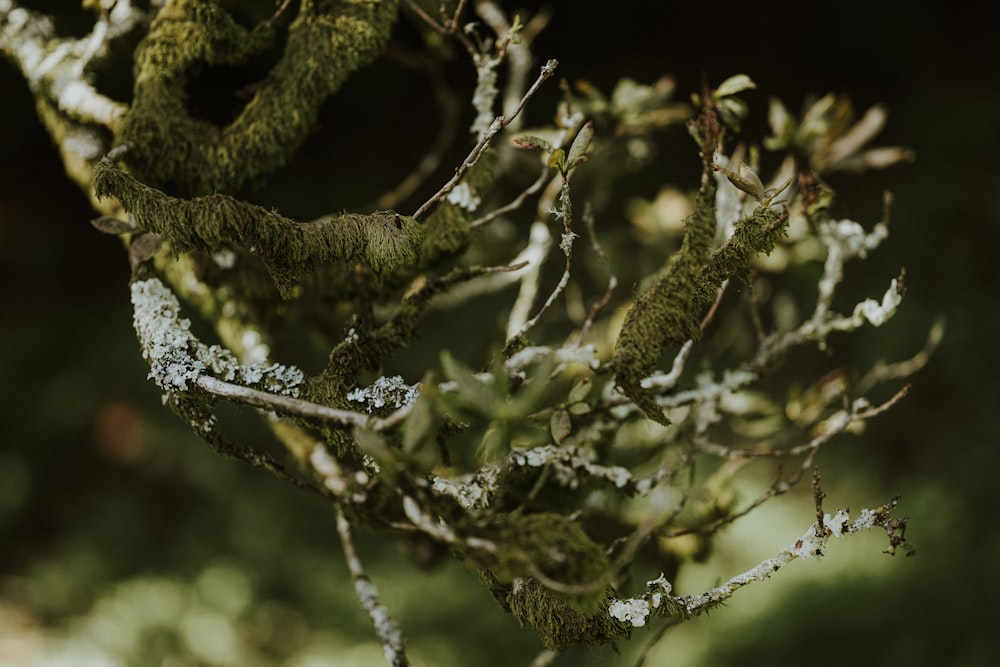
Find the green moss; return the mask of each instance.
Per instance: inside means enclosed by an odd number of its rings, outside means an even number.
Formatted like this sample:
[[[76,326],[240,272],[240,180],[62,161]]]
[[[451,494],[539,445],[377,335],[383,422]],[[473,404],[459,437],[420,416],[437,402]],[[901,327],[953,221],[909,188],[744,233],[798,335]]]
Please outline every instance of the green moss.
[[[290,158],[315,126],[319,107],[354,71],[375,58],[387,40],[398,11],[396,0],[341,0],[322,2],[304,0],[297,17],[289,27],[283,55],[236,118],[222,128],[192,116],[188,108],[187,87],[190,80],[207,66],[244,64],[275,46],[277,35],[268,22],[247,31],[216,4],[208,0],[174,0],[160,10],[136,53],[134,99],[116,140],[130,147],[126,163],[141,181],[188,196],[217,192],[232,192],[249,181],[270,173]]]
[[[716,226],[715,207],[715,179],[707,172],[697,199],[695,213],[688,219],[681,248],[671,261],[663,277],[639,297],[627,315],[616,345],[614,364],[617,385],[649,418],[664,424],[669,423],[652,394],[641,386],[641,380],[652,372],[658,359],[669,349],[700,338],[700,321],[706,309],[712,304],[723,281],[736,275],[749,283],[749,266],[757,253],[769,253],[785,231],[786,211],[763,206],[738,222],[731,238],[713,253],[709,253]]]
[[[717,224],[715,213],[715,179],[708,173],[698,194],[695,211],[687,220],[681,249],[671,258],[665,274],[649,289],[640,295],[627,314],[616,345],[614,362],[618,387],[649,417],[660,423],[669,423],[651,393],[641,387],[641,380],[651,373],[657,361],[667,349],[700,337],[700,321],[702,312],[714,300],[715,294],[701,279],[701,272],[707,263]]]
[[[561,649],[574,644],[598,644],[629,636],[631,628],[608,614],[611,590],[603,589],[572,595],[552,591],[528,573],[528,565],[534,566],[546,576],[565,584],[591,584],[607,574],[609,565],[604,549],[590,539],[578,522],[563,515],[542,513],[530,515],[502,515],[495,518],[478,536],[488,538],[500,547],[496,554],[473,549],[461,555],[468,565],[479,569],[484,583],[501,605],[515,617],[521,625],[536,628],[547,648]]]
[[[507,592],[505,602],[511,613],[523,627],[532,627],[537,630],[546,648],[560,650],[575,644],[598,645],[629,637],[631,633],[630,625],[618,620],[610,615],[608,611],[610,600],[606,596],[600,603],[596,611],[588,613],[579,610],[535,580],[528,579],[520,581]]]
[[[495,553],[480,549],[471,549],[462,556],[467,564],[481,570],[488,571],[493,578],[505,585],[530,576],[531,567],[552,579],[568,585],[589,584],[605,576],[609,565],[604,549],[590,538],[576,520],[562,515],[552,513],[524,514],[503,514],[493,517],[488,524],[476,529],[477,536],[494,542],[500,549]],[[568,605],[585,613],[594,613],[606,596],[604,589],[572,595],[556,594]]]
[[[188,200],[172,197],[143,184],[105,160],[95,165],[94,186],[98,198],[113,196],[133,215],[139,230],[153,232],[162,236],[176,253],[195,251],[213,252],[231,244],[241,246],[262,259],[282,295],[289,296],[300,274],[311,269],[316,263],[366,261],[377,275],[383,275],[416,263],[423,235],[420,225],[412,218],[389,211],[376,212],[368,215],[348,214],[303,223],[292,220],[258,206],[223,195],[208,195]]]

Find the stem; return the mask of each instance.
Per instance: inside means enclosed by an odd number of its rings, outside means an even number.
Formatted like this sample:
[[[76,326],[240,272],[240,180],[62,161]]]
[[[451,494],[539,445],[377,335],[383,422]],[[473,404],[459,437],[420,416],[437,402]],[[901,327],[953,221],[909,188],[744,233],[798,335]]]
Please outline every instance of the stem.
[[[355,592],[363,609],[367,612],[382,645],[387,662],[394,667],[409,667],[409,662],[405,653],[405,638],[399,626],[389,613],[387,608],[379,602],[377,588],[367,575],[359,559],[353,542],[350,524],[343,512],[342,508],[338,507],[337,514],[337,529],[340,536],[345,559],[353,580]]]

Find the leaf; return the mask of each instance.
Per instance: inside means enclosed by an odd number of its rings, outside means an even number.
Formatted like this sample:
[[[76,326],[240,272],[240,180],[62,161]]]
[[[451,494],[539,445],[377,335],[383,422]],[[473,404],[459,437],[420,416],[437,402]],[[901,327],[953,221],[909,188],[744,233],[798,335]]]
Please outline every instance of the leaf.
[[[418,451],[423,444],[432,436],[438,425],[435,416],[431,399],[422,392],[416,399],[409,415],[403,425],[402,450],[411,454]]]
[[[527,149],[537,149],[539,148],[549,153],[551,153],[554,149],[553,145],[544,139],[533,135],[524,135],[513,138],[513,142],[519,147]]]
[[[588,121],[580,130],[577,134],[569,150],[568,156],[566,160],[567,170],[572,169],[588,159],[587,152],[593,140],[594,132],[593,121]]]
[[[557,444],[561,444],[572,432],[572,425],[570,415],[568,411],[560,409],[554,412],[550,419],[550,431],[554,440]]]
[[[130,246],[130,254],[132,259],[135,264],[139,264],[152,258],[161,248],[163,244],[162,238],[157,234],[150,232],[146,232],[133,237]]]
[[[471,409],[480,414],[491,416],[497,406],[497,399],[493,386],[476,377],[474,373],[451,355],[449,351],[445,350],[441,354],[441,366],[444,376],[457,385],[457,391],[454,396],[461,405]]]
[[[361,451],[371,457],[380,467],[380,474],[392,476],[398,468],[397,454],[386,439],[381,433],[364,428],[356,428],[353,433],[355,443]]]
[[[717,99],[729,96],[747,90],[756,88],[756,85],[747,74],[738,74],[728,78],[720,84],[718,88],[714,91],[714,95]]]
[[[740,178],[751,185],[753,192],[760,193],[755,197],[759,199],[764,193],[764,186],[759,177],[753,169],[746,164],[741,162],[739,168]]]
[[[568,397],[568,402],[573,403],[577,403],[584,400],[591,391],[593,384],[589,376],[584,376],[579,379],[570,390]]]
[[[846,132],[835,140],[828,148],[829,161],[835,164],[856,154],[880,132],[884,125],[887,118],[887,113],[884,107],[877,105],[868,110],[859,121]]]
[[[135,231],[135,226],[131,223],[112,216],[104,216],[91,220],[92,226],[99,231],[106,234],[115,235],[121,235]]]
[[[763,142],[765,147],[774,151],[786,148],[794,135],[794,120],[780,100],[772,97],[769,102],[768,120],[773,136],[765,138]]]
[[[717,107],[721,118],[725,124],[738,131],[743,120],[747,117],[749,110],[748,105],[741,99],[732,97],[728,97],[719,101]]]
[[[765,196],[765,190],[763,185],[756,173],[744,163],[740,162],[740,174],[735,173],[717,165],[713,166],[717,171],[721,171],[727,178],[731,184],[740,190],[748,194],[756,200],[761,201]]]
[[[564,149],[556,149],[551,154],[548,160],[548,166],[554,168],[558,169],[561,173],[565,174],[567,170],[565,167],[566,163],[566,155]]]

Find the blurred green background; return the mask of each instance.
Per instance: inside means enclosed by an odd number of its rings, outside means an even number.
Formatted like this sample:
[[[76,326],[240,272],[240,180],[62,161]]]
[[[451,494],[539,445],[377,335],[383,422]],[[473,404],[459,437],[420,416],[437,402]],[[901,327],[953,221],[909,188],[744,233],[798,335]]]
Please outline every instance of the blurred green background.
[[[727,607],[669,632],[656,650],[654,665],[862,664],[986,665],[995,655],[991,574],[1000,557],[995,494],[1000,441],[998,381],[1000,206],[1000,54],[996,47],[1000,13],[992,2],[918,8],[912,3],[748,3],[724,8],[697,2],[673,6],[624,0],[610,5],[553,1],[554,19],[535,47],[540,62],[555,56],[566,79],[586,78],[607,92],[621,75],[648,82],[670,73],[685,94],[741,71],[756,79],[747,136],[763,136],[768,96],[778,96],[794,111],[808,94],[848,93],[860,111],[880,101],[890,109],[889,125],[877,143],[908,145],[918,153],[914,165],[830,180],[841,191],[840,214],[870,225],[878,219],[884,188],[896,194],[889,241],[866,264],[854,266],[854,286],[876,292],[905,265],[908,293],[900,312],[887,327],[832,341],[838,358],[863,369],[876,358],[903,359],[919,350],[935,317],[946,316],[947,338],[904,401],[858,436],[841,437],[820,459],[831,507],[879,505],[895,492],[903,495],[900,511],[913,517],[907,535],[919,550],[915,558],[883,556],[878,535],[834,543],[823,561],[795,563],[773,580],[738,593]],[[117,240],[93,231],[87,201],[63,175],[58,156],[36,120],[27,87],[10,63],[0,63],[0,533],[0,665],[379,665],[382,654],[349,587],[331,512],[321,502],[248,467],[216,456],[161,405],[131,330],[127,259]],[[323,130],[270,191],[295,216],[360,206],[402,177],[434,131],[434,112],[424,104],[421,79],[383,62],[360,73],[324,112]],[[409,635],[413,662],[424,665],[525,665],[540,648],[459,566],[447,562],[428,575],[411,564],[393,542],[361,532],[358,546],[387,603]],[[794,540],[810,522],[810,501],[802,496],[779,499],[722,538],[719,560],[684,573],[678,584],[687,593],[745,569]],[[617,654],[609,648],[573,650],[554,664],[629,664],[649,634],[641,632]],[[353,160],[322,188],[286,193],[310,167],[347,153]],[[651,197],[668,173],[691,173],[666,147],[638,192]],[[533,123],[546,121],[544,97],[535,104]],[[472,80],[457,66],[450,71],[460,86]]]

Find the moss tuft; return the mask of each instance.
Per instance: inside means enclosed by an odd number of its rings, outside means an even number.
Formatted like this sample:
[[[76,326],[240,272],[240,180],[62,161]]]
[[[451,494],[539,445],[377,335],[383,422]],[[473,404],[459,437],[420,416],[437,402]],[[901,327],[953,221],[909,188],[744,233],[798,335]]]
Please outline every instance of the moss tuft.
[[[568,585],[590,584],[606,575],[609,565],[604,549],[590,538],[577,521],[562,515],[552,513],[524,514],[503,514],[492,518],[477,536],[490,540],[500,548],[494,553],[479,549],[470,549],[464,556],[468,565],[489,572],[492,578],[504,585],[529,577],[532,568],[549,578]],[[606,598],[606,590],[586,591],[575,595],[552,593],[566,605],[584,614],[595,612]]]
[[[519,580],[510,590],[505,597],[506,606],[522,627],[529,626],[537,630],[546,648],[553,650],[561,650],[575,644],[599,645],[630,637],[631,626],[611,616],[608,610],[610,600],[606,595],[595,611],[585,613],[569,604],[564,598],[555,594],[533,579]]]

